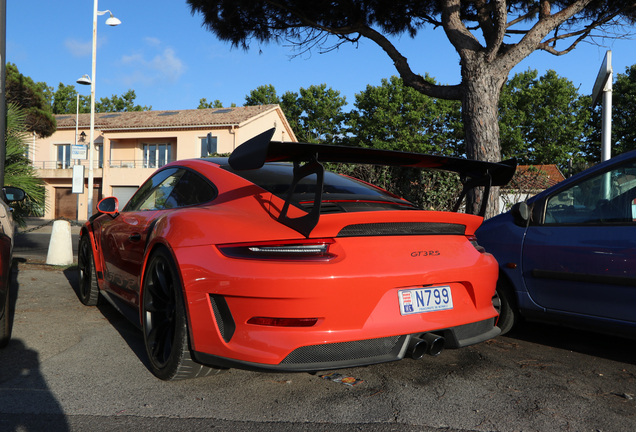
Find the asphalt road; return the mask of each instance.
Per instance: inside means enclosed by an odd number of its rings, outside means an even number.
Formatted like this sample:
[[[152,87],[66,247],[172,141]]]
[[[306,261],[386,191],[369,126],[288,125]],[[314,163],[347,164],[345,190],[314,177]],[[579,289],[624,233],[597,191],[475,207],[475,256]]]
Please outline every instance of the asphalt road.
[[[337,371],[363,381],[353,387],[308,374],[271,374],[232,370],[215,377],[168,383],[160,381],[149,372],[141,332],[125,320],[108,304],[85,308],[76,297],[76,268],[64,269],[18,261],[15,269],[11,295],[13,338],[8,347],[0,351],[0,431],[195,431],[353,431],[636,431],[636,358],[634,341],[540,325],[527,325],[516,333],[460,350],[446,350],[440,356]]]

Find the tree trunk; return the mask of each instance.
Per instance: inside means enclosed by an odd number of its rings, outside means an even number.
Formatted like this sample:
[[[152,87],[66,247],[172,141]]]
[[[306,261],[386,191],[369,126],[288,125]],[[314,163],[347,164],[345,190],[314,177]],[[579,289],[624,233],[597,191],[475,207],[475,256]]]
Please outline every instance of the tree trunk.
[[[507,78],[508,70],[497,70],[495,65],[486,63],[483,57],[479,56],[471,61],[462,62],[462,79],[465,90],[462,101],[462,114],[466,137],[466,155],[470,159],[493,162],[499,162],[501,157],[498,117],[498,105],[501,89]],[[477,188],[467,195],[466,213],[478,214],[483,201],[483,188]],[[491,187],[486,214],[486,219],[499,213],[499,187]]]

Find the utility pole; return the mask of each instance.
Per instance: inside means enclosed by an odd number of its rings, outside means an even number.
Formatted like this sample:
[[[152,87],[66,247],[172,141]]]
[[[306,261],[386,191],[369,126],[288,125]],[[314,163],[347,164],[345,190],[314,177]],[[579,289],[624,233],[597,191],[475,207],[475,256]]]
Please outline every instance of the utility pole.
[[[0,82],[0,152],[0,188],[4,188],[4,177],[6,153],[6,95],[5,91],[6,83],[6,0],[0,0]]]

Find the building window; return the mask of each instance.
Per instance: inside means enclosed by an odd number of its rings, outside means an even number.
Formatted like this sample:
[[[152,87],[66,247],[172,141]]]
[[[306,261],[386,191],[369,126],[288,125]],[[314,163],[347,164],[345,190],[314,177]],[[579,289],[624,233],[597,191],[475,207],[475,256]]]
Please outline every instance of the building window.
[[[204,137],[200,139],[201,145],[201,157],[208,157],[209,155],[217,153],[217,137],[211,137],[211,140],[209,144],[208,143],[207,137]]]
[[[171,144],[144,144],[143,147],[144,154],[144,159],[143,163],[145,168],[159,168],[172,161]]]
[[[57,145],[57,169],[65,169],[70,168],[70,160],[71,153],[70,144],[65,144],[61,145]]]

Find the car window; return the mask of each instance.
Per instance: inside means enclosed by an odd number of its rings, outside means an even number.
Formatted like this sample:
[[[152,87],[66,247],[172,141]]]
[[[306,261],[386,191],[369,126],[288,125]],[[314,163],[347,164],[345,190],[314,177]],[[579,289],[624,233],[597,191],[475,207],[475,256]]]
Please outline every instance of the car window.
[[[547,203],[544,224],[600,224],[633,223],[636,219],[636,162],[630,163],[586,179],[573,186],[562,190],[550,197]]]
[[[165,208],[166,202],[170,194],[185,170],[176,168],[172,168],[160,171],[147,180],[133,196],[123,210],[124,211],[156,210]]]
[[[165,208],[172,208],[188,206],[204,203],[213,199],[216,195],[215,189],[205,180],[200,176],[190,171],[186,171],[181,177],[168,198],[165,203]]]
[[[392,196],[387,192],[350,177],[345,177],[325,170],[324,178],[323,199],[365,199],[404,203],[406,202]],[[285,163],[266,164],[263,168],[256,170],[236,171],[226,164],[221,167],[244,178],[281,198],[285,200],[293,178],[293,165]],[[295,190],[294,198],[299,201],[313,201],[316,188],[316,175],[310,175],[300,180]]]

